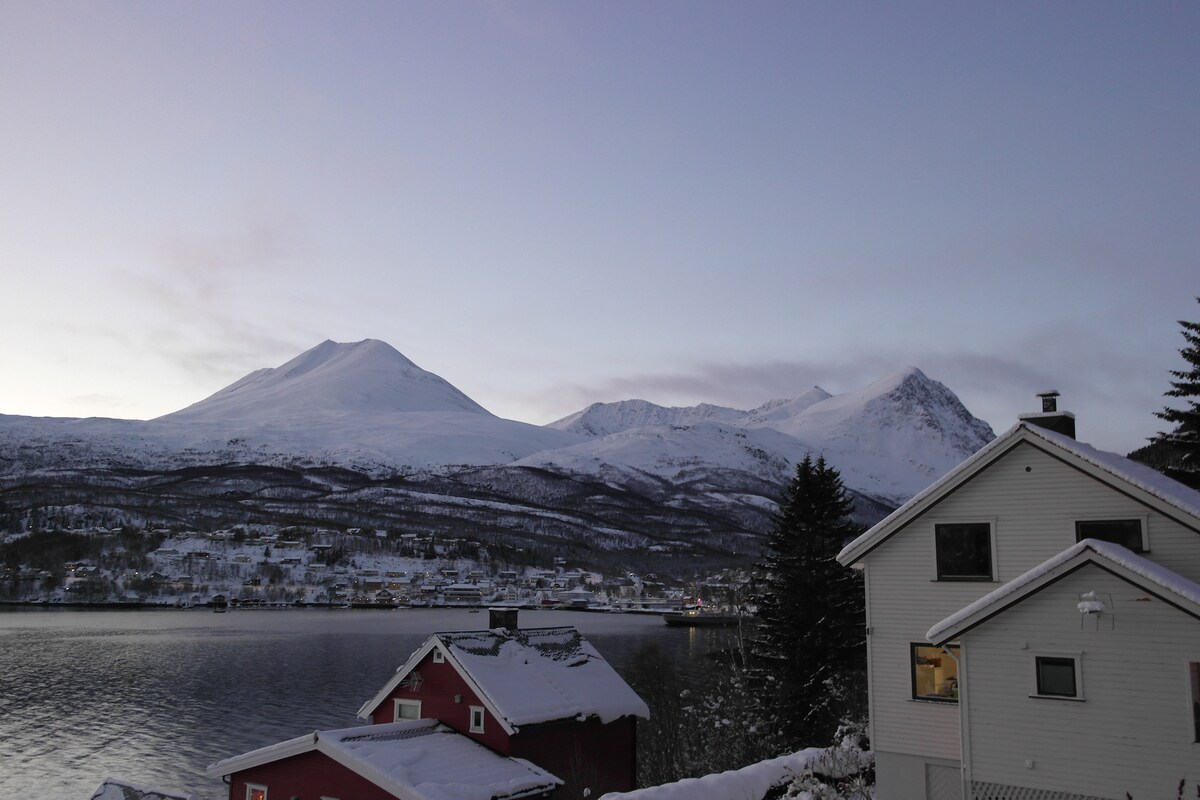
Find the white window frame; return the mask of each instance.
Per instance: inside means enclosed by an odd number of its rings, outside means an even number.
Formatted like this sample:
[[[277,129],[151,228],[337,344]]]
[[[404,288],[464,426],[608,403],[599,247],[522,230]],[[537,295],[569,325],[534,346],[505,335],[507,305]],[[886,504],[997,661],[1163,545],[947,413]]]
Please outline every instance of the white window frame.
[[[965,519],[953,518],[931,520],[929,528],[932,575],[932,581],[940,583],[978,583],[995,582],[999,581],[999,563],[997,543],[997,520],[994,516],[989,518],[969,518]],[[938,571],[937,526],[958,525],[970,525],[972,524],[987,524],[989,528],[989,540],[991,575],[990,579],[980,578],[949,578],[939,577]]]
[[[1080,516],[1073,519],[1071,523],[1071,539],[1077,543],[1079,541],[1077,523],[1100,522],[1113,522],[1136,519],[1140,522],[1142,545],[1141,554],[1150,553],[1149,530],[1149,514],[1143,513],[1134,513],[1132,514],[1109,514]]]
[[[394,698],[394,721],[398,722],[410,719],[406,717],[402,717],[400,712],[402,707],[415,707],[417,714],[414,719],[421,719],[421,701],[416,699],[406,698]]]
[[[469,719],[470,725],[468,730],[472,733],[485,733],[485,710],[483,706],[469,706],[469,711],[470,715]]]
[[[1082,702],[1086,699],[1085,695],[1082,670],[1083,651],[1030,651],[1030,698],[1056,700],[1072,702]],[[1039,694],[1038,689],[1038,658],[1069,659],[1073,661],[1076,694],[1072,696],[1049,694]]]
[[[268,786],[260,784],[247,783],[245,786],[245,796],[246,800],[251,800],[251,795],[253,791],[258,790],[262,791],[263,800],[268,800]]]
[[[432,659],[431,659],[433,663],[444,663],[445,658],[443,651],[439,648],[435,647],[432,652]]]

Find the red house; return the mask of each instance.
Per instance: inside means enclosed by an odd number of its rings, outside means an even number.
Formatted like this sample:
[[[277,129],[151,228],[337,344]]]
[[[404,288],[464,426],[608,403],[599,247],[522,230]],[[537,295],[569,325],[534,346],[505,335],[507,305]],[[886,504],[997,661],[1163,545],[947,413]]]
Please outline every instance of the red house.
[[[433,634],[358,713],[372,724],[342,731],[320,732],[222,761],[209,767],[210,776],[230,776],[230,800],[376,800],[512,799],[530,797],[576,800],[636,788],[636,717],[649,718],[648,707],[574,627],[517,629],[515,610],[492,611],[491,630]],[[474,773],[459,764],[486,764]],[[414,773],[429,773],[417,781]]]

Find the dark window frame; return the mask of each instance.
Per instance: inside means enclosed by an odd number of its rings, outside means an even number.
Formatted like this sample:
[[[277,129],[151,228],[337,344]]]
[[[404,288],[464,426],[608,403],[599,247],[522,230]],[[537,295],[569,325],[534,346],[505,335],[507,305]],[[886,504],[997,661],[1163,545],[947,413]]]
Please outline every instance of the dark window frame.
[[[935,576],[937,581],[954,582],[991,582],[995,580],[994,527],[992,522],[963,522],[959,523],[934,523]],[[947,540],[957,531],[975,536],[982,534],[986,547],[986,573],[982,571],[967,572],[955,568],[951,562],[953,554],[950,545],[956,544]]]
[[[1076,543],[1086,538],[1091,538],[1123,546],[1135,553],[1141,553],[1148,552],[1145,529],[1145,521],[1141,517],[1125,518],[1083,519],[1075,520],[1075,527]],[[1095,530],[1085,531],[1086,527],[1107,526],[1128,526],[1132,524],[1136,526],[1136,547],[1130,547],[1128,541],[1130,531],[1126,531],[1126,536],[1122,537],[1108,532]]]
[[[1196,662],[1189,662],[1189,681],[1191,690],[1190,697],[1192,712],[1194,742],[1200,743],[1200,663]]]
[[[954,666],[954,674],[952,678],[956,688],[958,683],[958,663],[956,659],[960,651],[958,644],[948,644],[944,647],[954,653],[953,658],[940,647],[926,643],[912,642],[910,646],[910,700],[919,701],[956,704],[960,701],[957,692],[951,695],[923,694],[918,694],[918,669],[927,666],[934,666],[919,663],[918,648],[922,648],[932,652],[928,655],[921,658],[927,658],[931,657],[949,660]]]
[[[1035,656],[1035,688],[1037,697],[1072,699],[1081,699],[1080,682],[1078,676],[1079,666],[1077,658],[1069,656]],[[1043,667],[1067,667],[1070,672],[1070,678],[1071,688],[1070,692],[1055,691],[1047,687],[1049,681],[1044,680]]]

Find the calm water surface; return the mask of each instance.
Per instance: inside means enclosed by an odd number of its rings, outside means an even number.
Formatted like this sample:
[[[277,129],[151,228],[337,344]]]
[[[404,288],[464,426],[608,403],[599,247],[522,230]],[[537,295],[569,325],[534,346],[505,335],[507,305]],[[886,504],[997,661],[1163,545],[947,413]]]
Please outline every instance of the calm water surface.
[[[21,797],[86,800],[106,776],[192,793],[205,800],[219,800],[228,794],[220,779],[208,779],[204,768],[221,759],[317,730],[361,725],[355,714],[432,632],[486,628],[488,613],[454,609],[380,611],[366,610],[239,610],[217,615],[205,610],[93,610],[9,608],[0,611],[0,800]],[[576,626],[621,673],[642,644],[656,642],[683,664],[694,661],[729,637],[728,631],[669,629],[657,616],[540,611],[521,611],[521,627]]]

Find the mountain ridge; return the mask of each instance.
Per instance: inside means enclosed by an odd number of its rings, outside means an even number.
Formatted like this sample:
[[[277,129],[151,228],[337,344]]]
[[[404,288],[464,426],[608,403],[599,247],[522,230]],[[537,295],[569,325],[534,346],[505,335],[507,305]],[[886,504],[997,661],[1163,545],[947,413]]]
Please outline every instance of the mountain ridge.
[[[30,524],[36,508],[54,507],[69,517],[92,512],[148,519],[219,516],[227,522],[242,513],[257,519],[357,520],[360,528],[375,524],[448,531],[568,546],[696,548],[751,552],[765,531],[778,494],[795,463],[808,453],[826,456],[857,500],[859,520],[870,524],[993,438],[990,427],[970,414],[949,389],[911,366],[849,394],[831,395],[819,387],[745,411],[712,404],[669,408],[641,400],[593,404],[549,425],[538,426],[497,417],[434,373],[425,371],[383,341],[369,340],[346,344],[326,341],[275,368],[258,369],[195,404],[149,421],[0,416],[0,512],[8,513],[9,529]],[[321,501],[306,502],[293,477],[276,486],[280,468],[307,474],[336,467],[364,477],[320,491]],[[183,467],[210,475],[179,484],[170,476]],[[220,488],[238,503],[213,503]],[[256,468],[231,474],[230,464]]]

